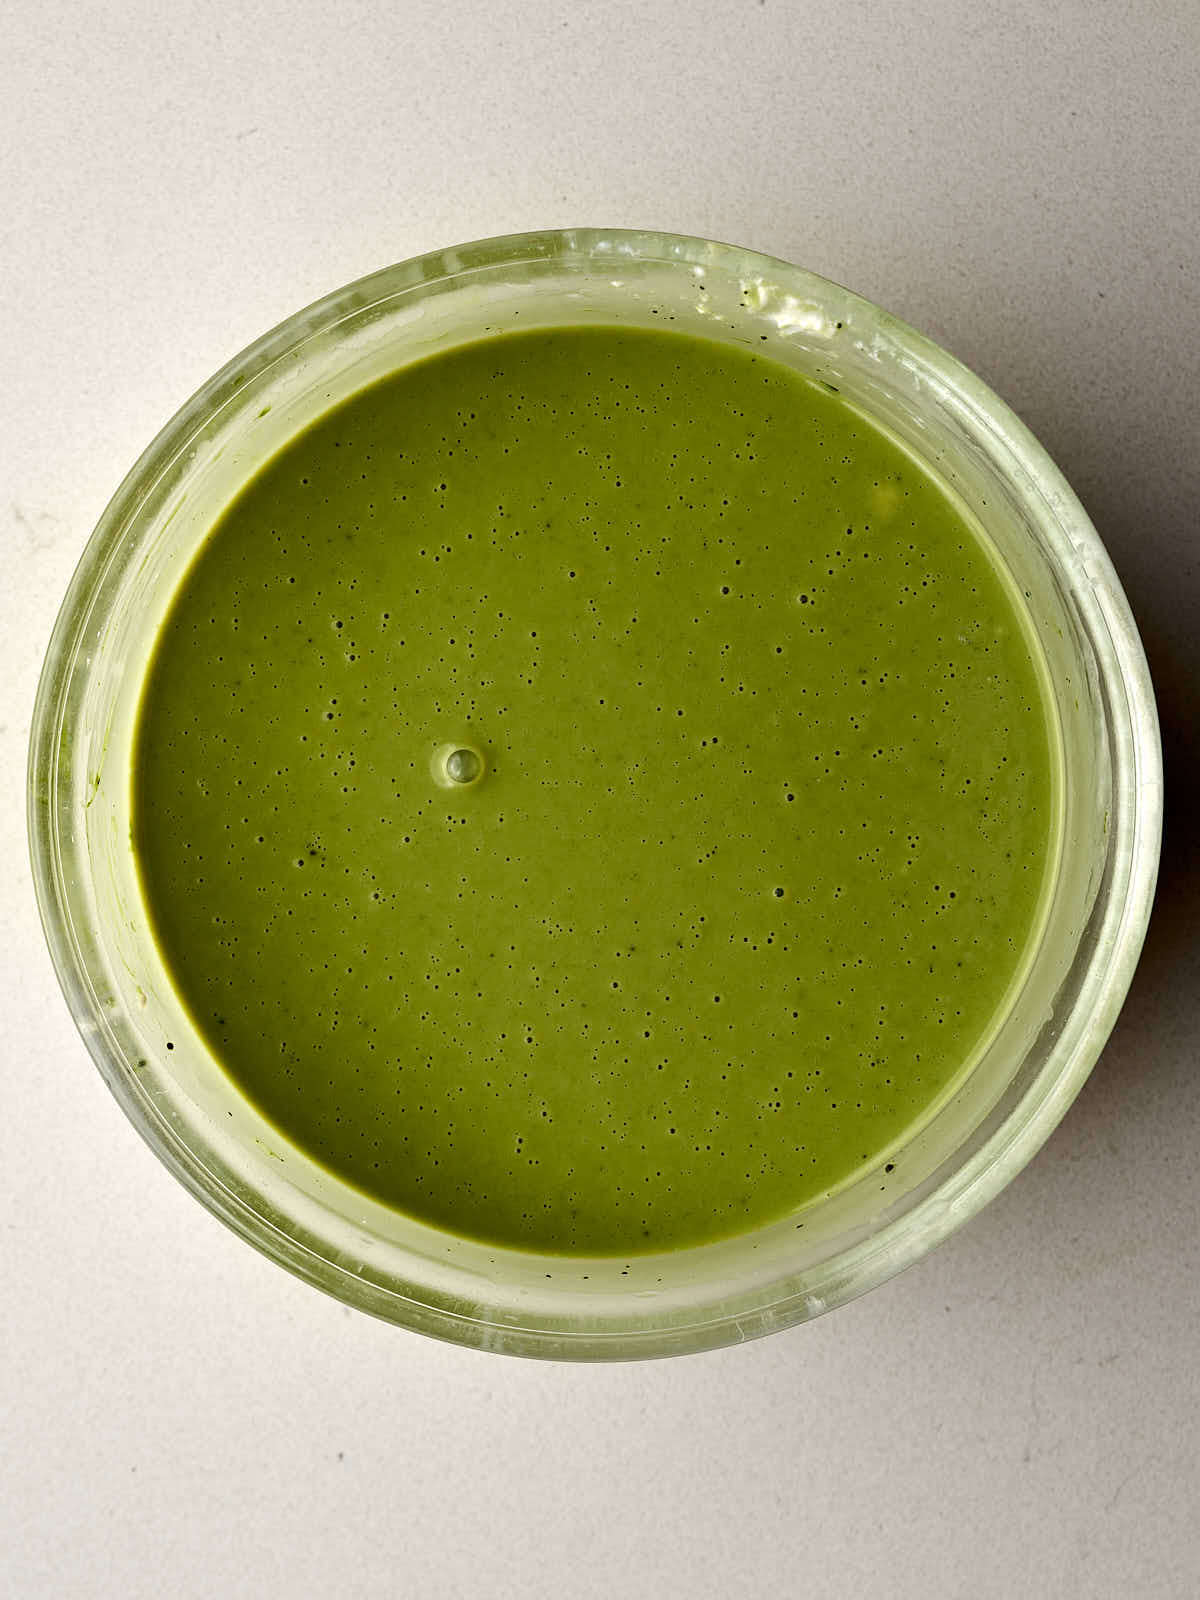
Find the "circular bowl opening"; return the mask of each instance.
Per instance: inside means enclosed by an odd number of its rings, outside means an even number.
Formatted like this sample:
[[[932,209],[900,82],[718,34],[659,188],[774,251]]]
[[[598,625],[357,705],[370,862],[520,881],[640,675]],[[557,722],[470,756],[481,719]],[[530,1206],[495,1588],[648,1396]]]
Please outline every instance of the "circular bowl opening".
[[[124,1111],[166,1166],[216,1215],[282,1265],[352,1305],[420,1331],[480,1348],[560,1359],[623,1359],[698,1351],[790,1326],[854,1297],[919,1258],[979,1209],[1032,1157],[1074,1098],[1106,1039],[1128,987],[1150,913],[1161,829],[1161,756],[1149,671],[1124,596],[1096,531],[1044,450],[991,390],[939,348],[860,297],[787,263],[725,244],[654,233],[578,229],[489,240],[407,261],[342,289],[281,324],[214,376],[167,425],[123,482],[88,545],[58,618],[38,691],[29,766],[29,821],[37,897],[57,973],[83,1038]],[[142,672],[177,585],[200,543],[249,477],[287,441],[340,401],[406,363],[506,329],[613,323],[654,328],[670,319],[679,330],[754,347],[843,393],[956,494],[985,531],[999,563],[1025,598],[1057,715],[1061,762],[1061,851],[1036,946],[986,1044],[951,1094],[888,1160],[886,1185],[875,1168],[792,1219],[709,1245],[631,1259],[547,1256],[459,1239],[374,1203],[293,1148],[231,1085],[181,1005],[151,934],[130,844],[132,751]],[[433,757],[439,784],[464,787],[484,781],[488,758],[462,734]]]

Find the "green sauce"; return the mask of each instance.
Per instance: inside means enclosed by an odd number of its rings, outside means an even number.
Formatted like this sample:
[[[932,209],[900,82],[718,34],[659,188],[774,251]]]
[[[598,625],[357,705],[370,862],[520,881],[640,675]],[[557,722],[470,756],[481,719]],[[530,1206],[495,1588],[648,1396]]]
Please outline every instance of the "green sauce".
[[[135,844],[153,928],[180,994],[232,1081],[297,1146],[381,1202],[460,1235],[555,1252],[622,1253],[689,1246],[770,1222],[854,1177],[930,1112],[977,1049],[1026,954],[1053,851],[1056,770],[1047,700],[1015,596],[947,491],[837,394],[747,350],[678,334],[592,326],[495,337],[413,365],[360,392],[286,445],[228,508],[183,579],[147,670],[134,764]]]

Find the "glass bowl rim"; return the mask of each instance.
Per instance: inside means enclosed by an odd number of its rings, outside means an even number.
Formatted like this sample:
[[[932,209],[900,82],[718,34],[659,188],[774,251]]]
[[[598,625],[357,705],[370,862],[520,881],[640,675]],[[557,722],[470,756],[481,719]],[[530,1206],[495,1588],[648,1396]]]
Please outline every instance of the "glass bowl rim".
[[[943,348],[864,297],[779,257],[694,236],[626,229],[578,228],[503,235],[414,256],[337,288],[277,324],[229,360],[175,412],[129,470],[96,524],[76,567],[48,644],[34,706],[28,763],[27,820],[36,899],[56,974],[87,1047],[126,1116],[175,1177],[225,1224],[289,1270],[358,1308],[453,1342],[555,1359],[628,1359],[709,1349],[799,1322],[863,1293],[919,1259],[974,1215],[1020,1171],[1050,1135],[1091,1072],[1128,990],[1144,938],[1153,898],[1162,828],[1162,757],[1154,695],[1139,634],[1107,552],[1083,507],[1042,445],[991,388]],[[189,439],[245,384],[314,336],[372,304],[484,268],[573,259],[680,262],[733,272],[767,272],[794,293],[818,304],[832,294],[894,340],[1003,436],[1039,494],[1053,506],[1095,595],[1101,582],[1108,651],[1100,651],[1103,681],[1120,683],[1128,708],[1132,742],[1113,751],[1113,791],[1124,780],[1134,798],[1123,902],[1115,934],[1105,949],[1104,1004],[1031,1113],[1015,1128],[1011,1116],[965,1163],[911,1209],[841,1254],[837,1293],[819,1301],[792,1286],[770,1305],[757,1301],[750,1316],[735,1307],[682,1326],[631,1310],[628,1327],[528,1328],[480,1320],[385,1289],[317,1255],[217,1182],[164,1117],[151,1115],[130,1067],[108,1044],[73,928],[61,854],[58,762],[70,688],[95,596],[151,487]]]

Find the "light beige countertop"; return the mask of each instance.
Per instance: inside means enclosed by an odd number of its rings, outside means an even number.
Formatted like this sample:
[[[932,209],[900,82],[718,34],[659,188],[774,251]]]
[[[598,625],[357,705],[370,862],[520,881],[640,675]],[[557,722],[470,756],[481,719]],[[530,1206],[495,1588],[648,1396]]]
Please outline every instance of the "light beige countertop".
[[[0,168],[4,197],[0,417],[0,932],[3,1033],[0,1039],[0,1595],[171,1600],[482,1595],[491,1600],[727,1600],[733,1596],[1170,1597],[1200,1594],[1200,876],[1194,819],[1200,800],[1200,293],[1200,8],[1192,1],[682,0],[416,0],[225,4],[15,0],[0,23]],[[274,1267],[215,1223],[153,1160],[101,1084],[62,1002],[36,920],[23,827],[25,748],[39,663],[71,571],[107,499],[149,438],[203,379],[264,329],[327,290],[403,256],[478,236],[575,224],[653,227],[730,239],[792,259],[852,286],[932,335],[991,382],[1043,439],[1091,511],[1129,593],[1158,685],[1168,761],[1168,834],[1158,909],[1125,1012],[1086,1089],[1040,1156],[984,1213],[916,1269],[815,1324],[713,1355],[610,1369],[542,1365],[447,1348],[349,1312]]]

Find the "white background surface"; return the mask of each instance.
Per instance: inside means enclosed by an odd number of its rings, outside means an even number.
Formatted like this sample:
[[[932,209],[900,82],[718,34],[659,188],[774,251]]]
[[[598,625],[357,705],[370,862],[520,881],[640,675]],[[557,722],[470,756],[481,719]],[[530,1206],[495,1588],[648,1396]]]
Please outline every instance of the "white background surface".
[[[1200,1593],[1200,940],[1200,875],[1185,818],[1200,803],[1196,745],[1200,587],[1199,7],[1191,0],[890,0],[526,0],[220,4],[9,2],[0,15],[0,754],[0,1594],[19,1596],[656,1596],[1189,1596]],[[1168,844],[1157,916],[1125,1013],[1088,1086],[1049,1146],[987,1213],[909,1274],[815,1324],[737,1350],[634,1368],[549,1367],[445,1348],[353,1314],[272,1267],[207,1216],[156,1164],[103,1089],[61,1001],[36,922],[22,827],[24,754],[39,662],[72,567],[109,494],[153,432],[209,373],[263,329],[328,289],[406,254],[493,233],[581,223],[661,227],[730,239],[780,254],[848,283],[935,336],[992,382],[1044,439],[1091,510],[1130,592],[1158,682],[1168,758]]]

